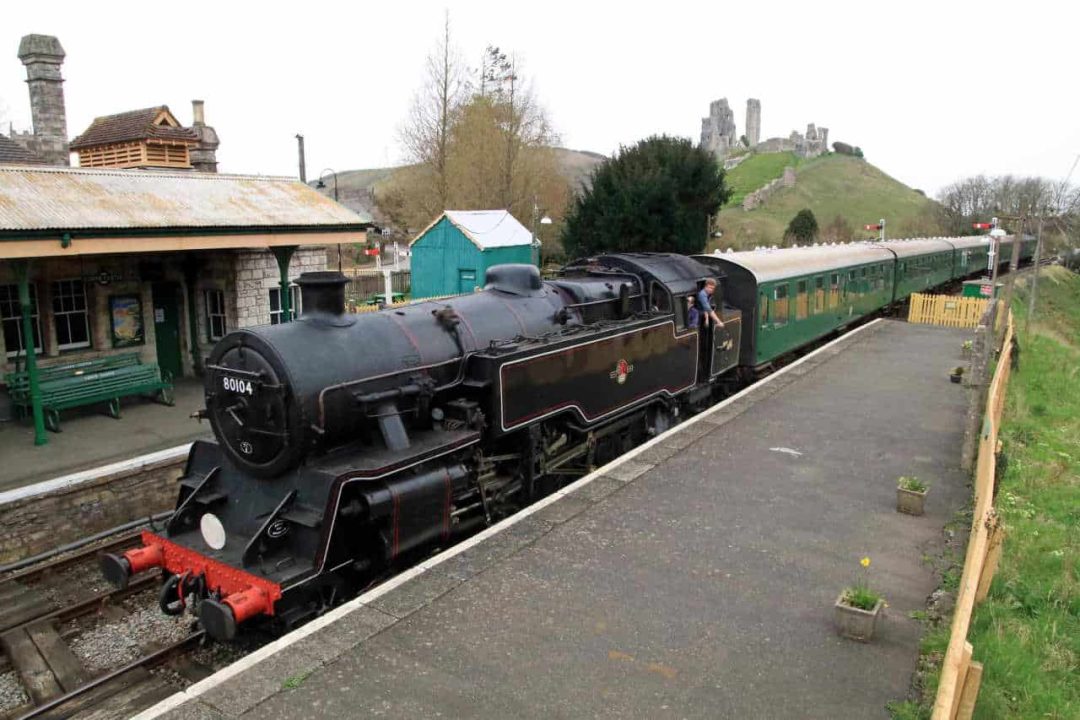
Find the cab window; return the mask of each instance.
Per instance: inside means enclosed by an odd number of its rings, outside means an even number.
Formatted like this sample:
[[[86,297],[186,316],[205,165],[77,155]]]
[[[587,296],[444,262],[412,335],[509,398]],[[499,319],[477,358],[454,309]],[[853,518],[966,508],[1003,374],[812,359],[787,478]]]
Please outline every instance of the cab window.
[[[665,287],[654,281],[650,287],[650,301],[651,307],[654,312],[668,313],[672,312],[670,295]]]

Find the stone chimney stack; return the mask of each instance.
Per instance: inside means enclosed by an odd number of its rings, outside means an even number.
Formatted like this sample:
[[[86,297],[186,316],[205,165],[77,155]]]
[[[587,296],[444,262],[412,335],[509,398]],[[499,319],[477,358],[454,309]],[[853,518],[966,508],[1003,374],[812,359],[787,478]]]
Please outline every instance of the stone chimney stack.
[[[190,149],[190,159],[193,169],[200,172],[217,173],[216,149],[221,145],[215,129],[205,124],[204,101],[200,100],[192,100],[193,122],[192,128],[199,138],[198,144]]]
[[[758,145],[760,139],[761,121],[761,107],[760,100],[756,99],[748,99],[746,113],[746,136],[749,146],[752,148]]]
[[[66,123],[66,114],[60,67],[65,57],[65,53],[57,38],[52,36],[31,34],[21,38],[18,56],[26,68],[30,95],[34,134],[32,150],[50,165],[70,165],[70,154]]]

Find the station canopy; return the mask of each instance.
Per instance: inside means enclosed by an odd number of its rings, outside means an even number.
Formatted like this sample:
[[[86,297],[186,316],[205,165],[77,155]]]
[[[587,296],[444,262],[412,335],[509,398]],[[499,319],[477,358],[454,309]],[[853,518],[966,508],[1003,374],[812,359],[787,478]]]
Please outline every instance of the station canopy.
[[[335,202],[294,178],[137,170],[48,168],[28,166],[1,166],[0,171],[0,260],[114,253],[131,253],[332,244],[363,241],[372,220]]]

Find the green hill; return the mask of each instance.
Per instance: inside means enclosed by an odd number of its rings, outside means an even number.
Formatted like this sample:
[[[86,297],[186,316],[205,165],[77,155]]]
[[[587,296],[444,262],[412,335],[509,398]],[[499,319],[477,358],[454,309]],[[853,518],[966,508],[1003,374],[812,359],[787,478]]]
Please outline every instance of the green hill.
[[[894,179],[864,160],[852,156],[832,154],[799,162],[792,154],[758,154],[727,173],[727,177],[735,195],[717,216],[716,227],[723,235],[710,241],[709,249],[733,247],[740,250],[761,245],[782,245],[784,233],[789,222],[802,208],[808,208],[814,213],[821,231],[819,239],[826,242],[864,239],[873,233],[863,230],[863,226],[885,218],[887,238],[942,235],[937,214],[937,203]],[[778,189],[762,206],[750,211],[743,211],[741,201],[745,195],[782,175],[784,166],[792,164],[796,167],[797,181],[795,187]]]

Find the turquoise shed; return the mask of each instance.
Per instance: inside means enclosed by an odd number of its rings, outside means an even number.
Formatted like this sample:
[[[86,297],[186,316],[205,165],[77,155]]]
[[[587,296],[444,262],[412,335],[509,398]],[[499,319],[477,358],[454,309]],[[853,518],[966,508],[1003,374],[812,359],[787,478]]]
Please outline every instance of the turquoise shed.
[[[532,233],[506,210],[456,211],[447,210],[411,242],[411,293],[414,298],[419,298],[471,292],[483,286],[486,270],[492,266],[507,263],[526,263],[537,264],[538,248],[534,245]]]

